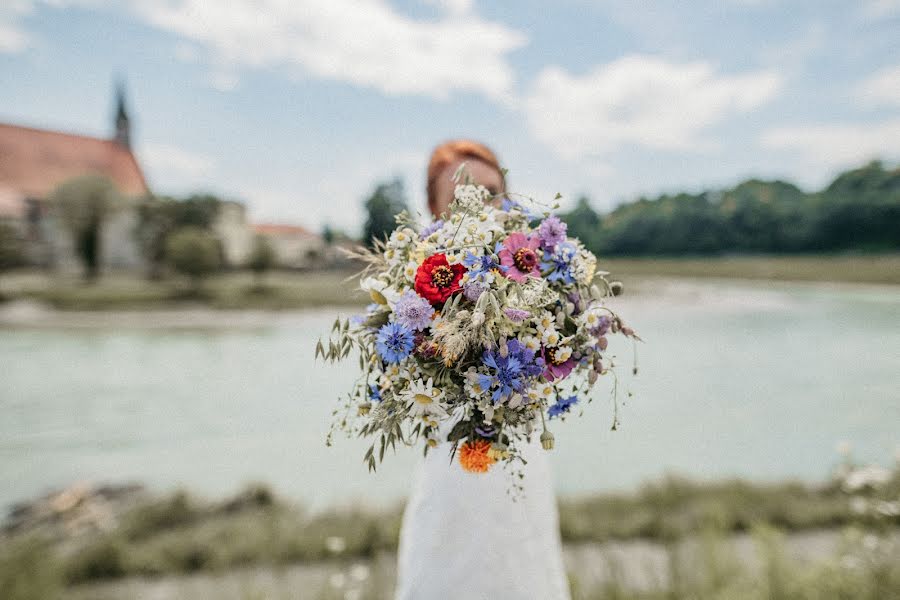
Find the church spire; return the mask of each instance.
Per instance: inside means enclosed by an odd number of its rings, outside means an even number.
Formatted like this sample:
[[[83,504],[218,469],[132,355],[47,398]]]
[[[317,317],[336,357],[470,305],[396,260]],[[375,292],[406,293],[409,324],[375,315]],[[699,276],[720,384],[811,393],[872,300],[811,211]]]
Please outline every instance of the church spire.
[[[126,108],[126,99],[124,82],[120,79],[116,84],[115,99],[116,106],[115,115],[115,128],[114,141],[130,150],[131,144],[130,120]]]

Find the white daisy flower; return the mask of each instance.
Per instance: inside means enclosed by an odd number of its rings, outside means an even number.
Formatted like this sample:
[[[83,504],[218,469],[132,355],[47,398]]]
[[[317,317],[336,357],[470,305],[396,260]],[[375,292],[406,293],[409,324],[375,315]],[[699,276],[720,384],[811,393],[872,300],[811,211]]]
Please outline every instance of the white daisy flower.
[[[446,410],[439,402],[443,397],[443,393],[440,389],[433,386],[433,379],[431,378],[424,382],[420,379],[416,381],[412,381],[407,389],[404,393],[404,397],[410,402],[409,410],[411,415],[424,417],[435,416],[441,417],[446,416]]]

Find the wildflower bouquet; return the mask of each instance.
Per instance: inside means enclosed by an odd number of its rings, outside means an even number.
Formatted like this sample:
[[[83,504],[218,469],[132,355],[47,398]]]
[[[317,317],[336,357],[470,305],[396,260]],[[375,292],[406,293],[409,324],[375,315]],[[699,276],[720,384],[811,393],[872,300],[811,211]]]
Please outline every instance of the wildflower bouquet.
[[[373,470],[388,446],[423,443],[425,453],[446,438],[464,470],[483,473],[498,461],[517,460],[522,442],[538,431],[543,448],[550,450],[555,443],[546,421],[567,414],[613,366],[604,353],[611,333],[638,338],[603,301],[622,287],[596,270],[596,257],[577,240],[567,237],[567,225],[545,210],[541,215],[508,196],[494,197],[483,187],[459,180],[466,174],[458,171],[455,198],[447,214],[421,229],[406,213],[398,216],[398,227],[384,243],[355,255],[367,262],[360,284],[373,300],[362,317],[336,321],[326,345],[318,342],[315,356],[338,362],[358,350],[361,376],[335,414],[336,428],[375,438],[364,459]]]

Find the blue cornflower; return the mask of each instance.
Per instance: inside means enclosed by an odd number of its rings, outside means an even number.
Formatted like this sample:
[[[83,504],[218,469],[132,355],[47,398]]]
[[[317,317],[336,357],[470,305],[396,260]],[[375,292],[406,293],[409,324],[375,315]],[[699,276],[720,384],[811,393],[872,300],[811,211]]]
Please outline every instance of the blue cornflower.
[[[463,290],[467,299],[476,301],[481,294],[488,289],[493,280],[495,271],[504,272],[508,267],[500,265],[495,255],[487,254],[481,256],[477,256],[471,252],[467,252],[462,260],[463,265],[467,267],[468,271],[465,283],[463,283]]]
[[[409,356],[413,349],[414,345],[414,339],[413,332],[408,328],[398,323],[387,323],[379,329],[376,339],[376,349],[382,360],[388,363],[397,363]]]
[[[547,280],[552,282],[561,281],[565,284],[572,284],[575,280],[572,270],[572,261],[576,256],[578,251],[574,244],[570,242],[562,242],[555,245],[554,251],[545,251],[543,260],[540,264],[541,273],[546,273]]]
[[[534,221],[540,219],[542,215],[539,212],[531,210],[520,202],[517,201],[504,196],[501,201],[501,210],[505,212],[509,212],[512,210],[516,209],[523,213],[528,221]]]
[[[564,398],[559,398],[555,404],[548,409],[548,415],[551,419],[559,416],[563,414],[568,413],[573,405],[577,404],[579,398],[575,395]]]
[[[479,256],[467,251],[461,262],[467,267],[470,272],[490,272],[496,269],[501,270],[505,269],[498,261],[497,256],[490,254],[486,254]],[[502,248],[502,245],[498,247]]]
[[[527,348],[517,340],[513,339],[507,342],[507,351],[506,356],[502,355],[499,350],[487,350],[482,357],[482,363],[488,368],[488,373],[479,374],[479,385],[483,390],[492,390],[492,399],[495,404],[507,399],[514,393],[522,393],[528,385],[530,379],[536,377],[543,372],[543,359],[537,356],[534,350]]]
[[[369,383],[369,391],[368,396],[370,401],[378,402],[382,401],[381,391],[377,385],[373,383]]]

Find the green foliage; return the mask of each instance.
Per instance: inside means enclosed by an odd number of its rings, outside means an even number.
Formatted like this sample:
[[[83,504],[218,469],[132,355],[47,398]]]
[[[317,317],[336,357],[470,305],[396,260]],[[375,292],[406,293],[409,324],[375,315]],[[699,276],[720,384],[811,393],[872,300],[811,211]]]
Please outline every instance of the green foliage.
[[[0,548],[0,598],[7,600],[50,600],[61,597],[62,583],[62,576],[56,556],[51,545],[38,539],[28,538],[10,543],[4,548]]]
[[[221,249],[219,241],[212,233],[195,226],[190,226],[179,229],[166,238],[166,257],[176,271],[188,276],[196,283],[206,276],[220,269],[222,262]]]
[[[105,177],[90,175],[72,179],[60,185],[50,196],[50,203],[70,233],[77,254],[83,263],[86,280],[93,280],[98,276],[100,267],[102,227],[109,214],[122,200],[113,182]]]
[[[178,229],[186,227],[194,227],[206,230],[210,230],[215,222],[221,206],[221,200],[214,196],[204,195],[202,196],[191,196],[182,200],[169,197],[148,196],[139,203],[137,209],[138,222],[134,234],[143,255],[148,264],[151,278],[157,278],[160,274],[160,270],[166,259],[166,243],[168,236]]]
[[[704,255],[726,253],[774,253],[852,250],[893,251],[900,249],[900,169],[887,170],[877,161],[863,167],[841,174],[822,192],[807,194],[789,182],[748,180],[731,189],[693,194],[664,195],[654,199],[643,198],[620,206],[601,218],[582,197],[575,208],[560,217],[569,224],[571,234],[580,238],[590,250],[601,255],[652,256]]]
[[[366,200],[364,205],[367,212],[367,218],[364,226],[363,241],[371,247],[376,240],[385,240],[396,227],[395,217],[404,210],[408,210],[402,180],[397,179],[389,183],[383,183],[378,185],[370,198]]]
[[[255,235],[254,244],[248,263],[251,270],[258,275],[261,275],[273,268],[276,261],[276,255],[271,243],[264,235]]]
[[[23,245],[22,240],[16,228],[7,223],[0,222],[0,273],[22,265],[24,261]]]

